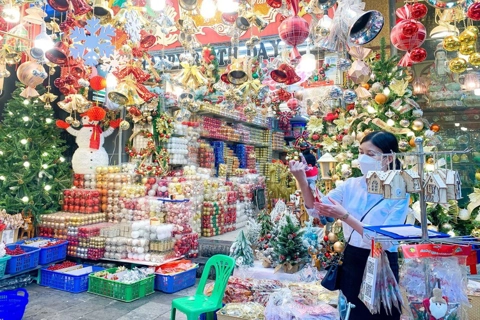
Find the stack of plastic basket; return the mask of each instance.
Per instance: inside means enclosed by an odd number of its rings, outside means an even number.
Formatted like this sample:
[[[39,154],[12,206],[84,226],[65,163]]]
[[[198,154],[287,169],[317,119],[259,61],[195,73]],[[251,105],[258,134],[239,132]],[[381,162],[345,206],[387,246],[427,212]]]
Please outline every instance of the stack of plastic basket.
[[[21,320],[24,314],[26,306],[28,303],[28,293],[25,289],[19,288],[21,289],[0,292],[0,319],[13,320]]]

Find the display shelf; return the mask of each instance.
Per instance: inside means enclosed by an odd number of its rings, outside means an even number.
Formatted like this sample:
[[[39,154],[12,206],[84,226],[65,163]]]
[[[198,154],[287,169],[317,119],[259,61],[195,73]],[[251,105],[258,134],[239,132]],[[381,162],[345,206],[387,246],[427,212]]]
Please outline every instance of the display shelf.
[[[267,123],[249,122],[251,121],[244,120],[238,117],[225,115],[209,110],[200,110],[198,113],[199,115],[208,116],[218,119],[226,121],[231,122],[241,123],[246,125],[255,127],[263,129],[267,129],[269,128]]]
[[[230,140],[217,138],[210,137],[202,135],[200,137],[204,139],[219,141],[222,141],[228,143],[241,144],[250,145],[256,147],[262,147],[262,148],[270,146],[266,143],[262,143],[246,142]]]

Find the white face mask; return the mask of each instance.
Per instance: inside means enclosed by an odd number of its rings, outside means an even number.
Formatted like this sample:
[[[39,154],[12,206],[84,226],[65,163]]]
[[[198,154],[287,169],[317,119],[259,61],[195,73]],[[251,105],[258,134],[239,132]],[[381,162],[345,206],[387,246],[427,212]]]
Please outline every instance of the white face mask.
[[[367,155],[363,154],[359,155],[358,160],[361,171],[363,175],[366,175],[369,171],[382,170],[382,166],[381,161],[379,161]]]

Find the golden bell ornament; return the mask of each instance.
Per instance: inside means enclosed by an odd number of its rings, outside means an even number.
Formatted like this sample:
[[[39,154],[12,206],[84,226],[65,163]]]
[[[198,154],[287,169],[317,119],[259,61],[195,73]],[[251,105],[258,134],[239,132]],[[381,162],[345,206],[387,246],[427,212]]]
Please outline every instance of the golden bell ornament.
[[[471,31],[471,30],[466,29],[459,35],[459,39],[462,45],[467,44],[471,44],[477,41],[477,35],[476,33]]]
[[[113,21],[113,26],[116,27],[123,27],[125,24],[127,20],[127,14],[128,10],[125,8],[121,8],[118,13],[114,16]]]
[[[231,64],[230,71],[227,76],[229,81],[233,84],[236,85],[240,85],[244,83],[248,80],[248,76],[246,72],[243,69],[242,63],[237,60],[232,65]]]
[[[13,65],[19,63],[21,60],[21,54],[17,52],[13,51],[9,51],[11,52],[6,53],[4,59],[6,64]]]
[[[473,54],[476,50],[476,45],[474,44],[465,44],[467,45],[462,44],[459,50],[459,52],[463,55],[469,55]]]
[[[268,22],[256,14],[252,12],[250,12],[246,14],[245,18],[248,20],[249,24],[254,25],[258,28],[259,31],[263,31],[268,25]]]
[[[44,106],[44,109],[47,110],[52,110],[52,107],[50,103],[46,103]]]
[[[465,71],[467,67],[467,62],[465,59],[457,57],[458,58],[453,58],[449,63],[449,70],[455,73],[461,73]]]
[[[179,6],[183,9],[188,11],[192,11],[196,9],[198,4],[198,1],[196,0],[180,0],[179,2]]]
[[[480,54],[479,52],[475,52],[469,56],[469,60],[468,62],[473,66],[480,66]]]
[[[93,9],[93,15],[96,17],[100,19],[101,23],[106,23],[112,19],[114,15],[113,11],[108,5],[108,0],[94,0],[92,5]]]
[[[129,86],[123,81],[118,84],[116,88],[108,93],[108,99],[112,102],[121,105],[126,105],[129,99]]]
[[[451,35],[453,36],[448,36],[444,38],[443,43],[443,48],[448,51],[457,51],[459,50],[461,45],[460,41],[458,37]]]

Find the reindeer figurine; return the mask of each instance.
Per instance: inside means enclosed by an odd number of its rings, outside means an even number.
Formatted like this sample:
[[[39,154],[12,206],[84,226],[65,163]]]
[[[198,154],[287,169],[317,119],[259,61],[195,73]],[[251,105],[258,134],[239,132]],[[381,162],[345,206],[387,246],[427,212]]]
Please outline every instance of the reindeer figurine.
[[[30,211],[26,214],[25,215],[22,211],[22,216],[24,220],[24,225],[21,227],[20,232],[19,239],[24,239],[25,235],[26,235],[27,240],[34,237],[34,231],[35,231],[33,223],[33,216],[31,212]]]

